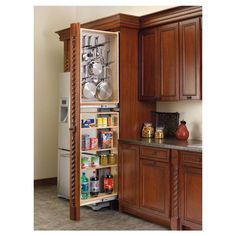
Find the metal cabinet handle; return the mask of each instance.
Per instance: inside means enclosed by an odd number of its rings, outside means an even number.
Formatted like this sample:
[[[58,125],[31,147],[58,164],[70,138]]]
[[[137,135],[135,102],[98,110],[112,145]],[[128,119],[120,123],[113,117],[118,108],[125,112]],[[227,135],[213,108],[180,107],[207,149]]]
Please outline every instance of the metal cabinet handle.
[[[192,96],[187,96],[187,99],[190,100],[192,99]]]

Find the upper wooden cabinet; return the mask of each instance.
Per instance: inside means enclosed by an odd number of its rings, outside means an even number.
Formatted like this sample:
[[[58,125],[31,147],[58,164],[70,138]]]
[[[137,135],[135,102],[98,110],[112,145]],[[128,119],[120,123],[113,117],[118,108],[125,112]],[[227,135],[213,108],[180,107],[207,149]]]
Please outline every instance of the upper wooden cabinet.
[[[182,21],[179,24],[179,38],[180,44],[179,42],[180,56],[180,100],[191,99],[201,99],[201,60],[200,62],[201,54],[201,49],[200,45],[201,41],[200,22],[200,18],[196,18],[188,20]]]
[[[139,98],[142,100],[178,101],[178,100],[195,99],[201,99],[201,40],[200,17],[194,18],[164,25],[153,28],[147,30],[141,31],[140,36],[140,55],[140,94]]]

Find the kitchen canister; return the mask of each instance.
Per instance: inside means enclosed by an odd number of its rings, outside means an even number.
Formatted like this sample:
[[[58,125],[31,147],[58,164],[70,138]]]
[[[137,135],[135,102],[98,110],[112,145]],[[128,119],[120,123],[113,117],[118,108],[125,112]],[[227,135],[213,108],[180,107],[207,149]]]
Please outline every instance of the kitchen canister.
[[[144,123],[142,130],[142,137],[147,138],[152,138],[154,135],[154,129],[152,125],[152,123]]]

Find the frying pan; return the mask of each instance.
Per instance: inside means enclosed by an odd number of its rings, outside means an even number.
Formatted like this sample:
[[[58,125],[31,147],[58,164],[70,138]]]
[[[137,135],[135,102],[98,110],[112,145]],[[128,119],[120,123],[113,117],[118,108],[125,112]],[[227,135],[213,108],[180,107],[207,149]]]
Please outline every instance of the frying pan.
[[[82,92],[83,98],[90,99],[95,98],[96,92],[96,87],[95,83],[94,83],[90,81],[86,81],[82,83]]]
[[[112,95],[112,88],[110,84],[106,81],[103,80],[97,85],[96,94],[97,99],[102,101],[110,99]]]

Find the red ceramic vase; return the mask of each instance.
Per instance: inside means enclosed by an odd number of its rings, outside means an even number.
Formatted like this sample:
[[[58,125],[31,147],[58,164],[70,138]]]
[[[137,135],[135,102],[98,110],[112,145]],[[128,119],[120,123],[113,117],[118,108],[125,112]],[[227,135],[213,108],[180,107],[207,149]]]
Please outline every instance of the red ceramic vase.
[[[187,140],[189,136],[189,132],[186,126],[186,122],[184,121],[185,120],[181,121],[181,123],[178,127],[176,131],[176,137],[178,140],[182,140],[186,141]]]

